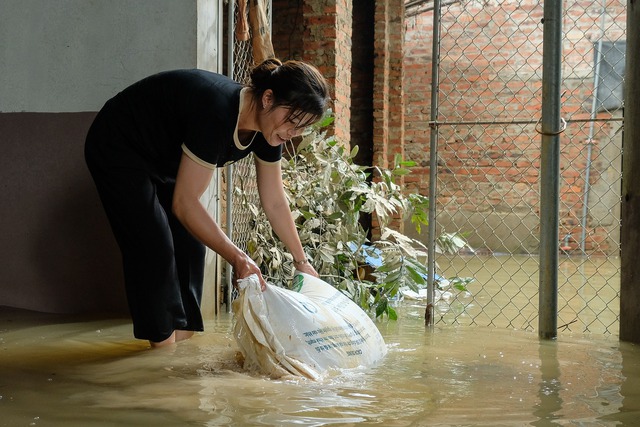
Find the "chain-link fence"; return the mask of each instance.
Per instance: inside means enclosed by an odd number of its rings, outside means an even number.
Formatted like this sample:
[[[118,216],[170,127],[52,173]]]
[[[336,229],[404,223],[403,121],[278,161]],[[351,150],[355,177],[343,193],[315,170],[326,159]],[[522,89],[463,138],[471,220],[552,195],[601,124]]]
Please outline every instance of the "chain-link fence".
[[[532,330],[537,329],[539,273],[540,264],[538,260],[540,217],[554,213],[540,211],[540,168],[541,140],[539,131],[542,91],[543,1],[526,0],[503,0],[483,1],[463,0],[445,2],[435,11],[432,2],[414,1],[407,3],[407,27],[410,34],[440,21],[437,103],[437,121],[430,123],[438,132],[438,151],[430,154],[429,165],[437,165],[437,191],[429,197],[437,203],[437,232],[466,232],[473,251],[452,255],[437,255],[438,272],[443,276],[473,277],[469,291],[436,301],[435,322],[510,327]],[[558,304],[560,332],[618,333],[619,281],[622,94],[624,69],[626,10],[623,0],[564,1],[562,53],[562,117],[567,126],[560,136],[560,259]],[[423,46],[430,46],[432,41],[423,39]],[[409,56],[413,45],[407,44]]]
[[[234,189],[241,183],[246,200],[257,205],[260,203],[257,188],[255,166],[251,155],[226,168],[224,172],[224,182],[226,187],[225,198],[227,216],[226,221],[234,242],[240,249],[247,251],[247,242],[249,237],[251,220],[249,212],[242,207],[241,201],[234,198]],[[250,72],[254,64],[251,39],[244,41],[235,37],[235,31],[238,22],[240,10],[237,6],[237,0],[226,2],[226,12],[228,18],[231,12],[234,19],[227,19],[227,26],[225,33],[228,38],[226,46],[227,52],[226,66],[228,75],[238,82],[246,83],[250,82]],[[225,264],[226,282],[224,300],[229,311],[231,300],[235,297],[232,293],[230,265]],[[267,1],[267,15],[271,15],[271,3]]]

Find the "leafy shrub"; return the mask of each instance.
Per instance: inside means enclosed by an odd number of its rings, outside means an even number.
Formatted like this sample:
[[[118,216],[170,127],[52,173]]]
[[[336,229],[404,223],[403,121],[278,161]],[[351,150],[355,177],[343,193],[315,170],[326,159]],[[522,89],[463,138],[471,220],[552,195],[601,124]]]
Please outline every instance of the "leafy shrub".
[[[418,231],[428,224],[429,198],[418,194],[405,195],[396,180],[409,173],[413,163],[396,159],[392,169],[359,166],[352,161],[357,153],[356,148],[349,153],[323,130],[333,119],[329,117],[306,133],[290,158],[282,160],[283,180],[290,206],[305,252],[322,279],[335,286],[366,310],[374,309],[377,317],[386,314],[394,320],[397,315],[389,302],[396,297],[400,288],[406,286],[415,291],[426,286],[427,268],[427,250],[421,242],[392,229],[389,225],[394,216],[402,215],[402,220],[410,219]],[[261,267],[265,279],[280,286],[287,286],[293,273],[293,258],[273,232],[262,210],[250,201],[242,185],[235,191],[251,214],[250,235],[248,241],[248,253]],[[359,219],[362,213],[375,215],[380,228],[380,238],[371,242]],[[458,234],[441,236],[440,247],[444,242],[449,250],[456,250],[467,244]]]

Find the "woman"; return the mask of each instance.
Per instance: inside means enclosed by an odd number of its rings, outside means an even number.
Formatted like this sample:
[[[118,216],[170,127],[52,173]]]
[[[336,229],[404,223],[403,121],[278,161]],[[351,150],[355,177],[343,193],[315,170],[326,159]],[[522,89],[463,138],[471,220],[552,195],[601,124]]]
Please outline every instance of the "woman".
[[[283,143],[300,134],[303,129],[321,118],[327,108],[328,88],[326,81],[315,68],[302,62],[268,59],[252,71],[250,84],[246,87],[224,76],[201,70],[179,70],[160,73],[137,82],[107,102],[90,128],[85,145],[85,157],[122,254],[127,298],[137,339],[147,339],[155,347],[186,339],[203,328],[200,306],[203,283],[205,245],[221,255],[233,268],[235,280],[257,273],[264,291],[266,284],[256,263],[229,239],[208,213],[199,200],[211,181],[213,170],[253,153],[256,165],[258,190],[262,206],[274,230],[292,254],[298,270],[317,276],[316,272],[307,261],[284,193],[280,165]]]

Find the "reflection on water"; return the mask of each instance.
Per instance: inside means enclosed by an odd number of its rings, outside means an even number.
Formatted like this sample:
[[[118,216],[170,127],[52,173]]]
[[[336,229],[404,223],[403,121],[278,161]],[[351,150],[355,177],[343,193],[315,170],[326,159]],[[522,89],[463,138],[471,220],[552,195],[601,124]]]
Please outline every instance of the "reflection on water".
[[[495,328],[467,327],[439,327],[426,331],[423,325],[423,306],[406,304],[399,308],[400,321],[378,323],[390,351],[381,364],[371,369],[334,372],[318,383],[296,377],[275,381],[242,371],[236,361],[236,346],[231,334],[231,318],[226,314],[207,324],[207,331],[170,349],[148,350],[145,344],[131,338],[131,325],[125,320],[75,320],[0,309],[0,426],[143,426],[296,425],[313,426],[336,425],[426,426],[437,425],[535,426],[566,425],[595,426],[632,425],[640,415],[640,349],[612,338],[562,336],[557,342],[539,341],[535,333]]]

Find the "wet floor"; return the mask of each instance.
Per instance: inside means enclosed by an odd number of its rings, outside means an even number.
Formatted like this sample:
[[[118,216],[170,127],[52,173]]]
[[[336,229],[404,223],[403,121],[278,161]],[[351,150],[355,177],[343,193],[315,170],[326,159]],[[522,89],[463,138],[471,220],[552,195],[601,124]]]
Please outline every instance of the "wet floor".
[[[145,343],[134,340],[127,319],[75,319],[0,309],[0,426],[256,426],[322,426],[329,425],[434,426],[482,425],[487,426],[599,426],[634,425],[640,417],[640,349],[634,345],[618,342],[616,337],[563,335],[555,342],[539,341],[535,333],[502,328],[440,326],[426,331],[423,325],[423,307],[418,303],[406,302],[399,308],[400,320],[377,322],[390,351],[381,364],[372,368],[331,373],[320,382],[296,378],[273,380],[241,370],[237,360],[237,348],[231,333],[231,317],[225,314],[207,324],[206,332],[169,349],[149,350]]]

